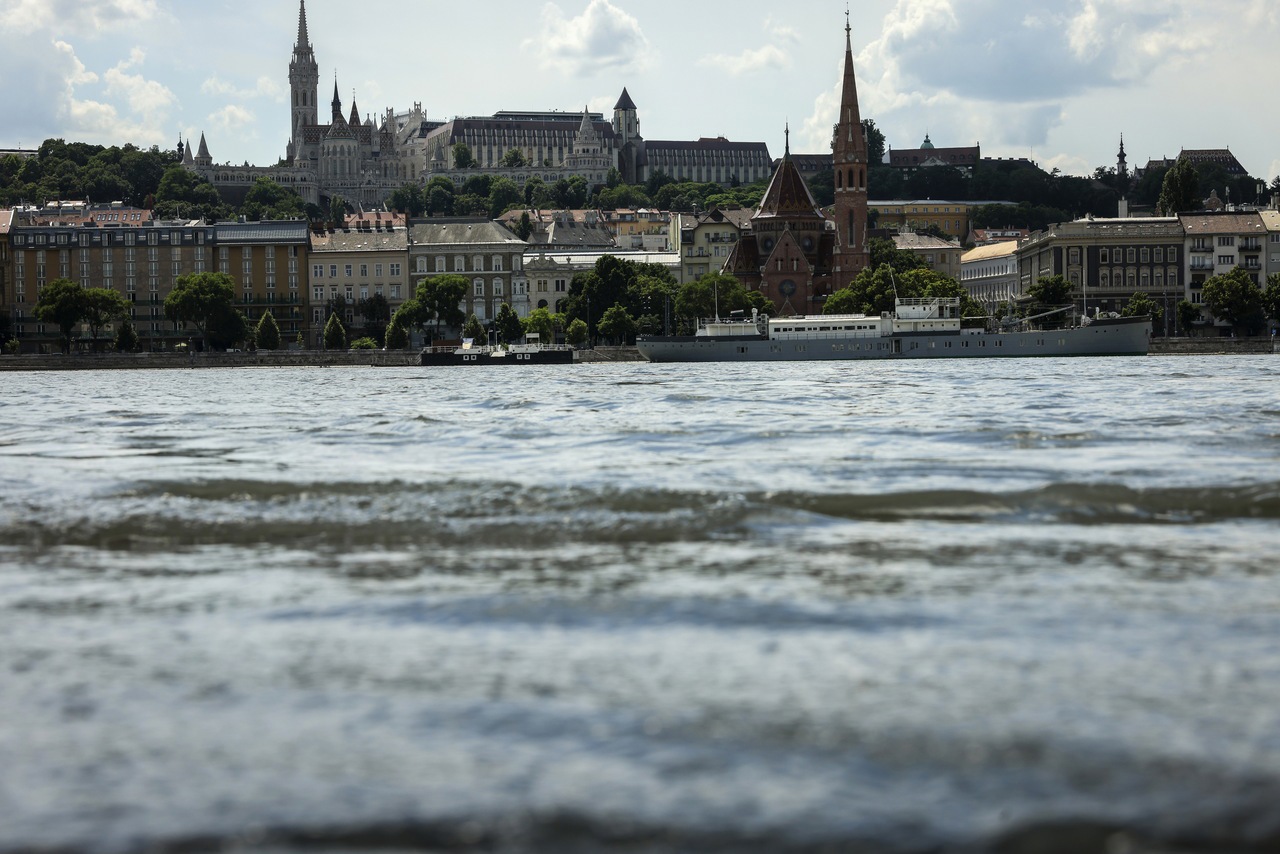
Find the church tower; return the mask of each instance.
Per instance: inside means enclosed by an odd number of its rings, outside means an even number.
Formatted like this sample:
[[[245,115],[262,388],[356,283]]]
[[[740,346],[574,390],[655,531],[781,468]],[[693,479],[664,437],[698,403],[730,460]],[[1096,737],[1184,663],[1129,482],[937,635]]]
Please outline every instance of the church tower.
[[[318,68],[307,30],[305,0],[300,0],[300,6],[297,41],[294,48],[289,68],[289,76],[291,95],[291,133],[288,155],[290,161],[300,153],[303,139],[302,127],[318,125]]]
[[[868,195],[867,182],[868,154],[860,116],[851,44],[851,26],[846,18],[846,49],[840,112],[832,144],[835,194],[834,213],[837,235],[833,267],[833,289],[845,288],[870,262],[867,234]]]
[[[638,111],[625,86],[614,108],[614,130],[617,137],[618,155],[618,168],[624,182],[631,184],[642,184],[645,179],[645,143],[639,132]]]
[[[1127,157],[1124,145],[1123,135],[1120,136],[1120,147],[1118,155],[1116,174],[1118,178],[1126,179],[1130,176],[1127,164]]]

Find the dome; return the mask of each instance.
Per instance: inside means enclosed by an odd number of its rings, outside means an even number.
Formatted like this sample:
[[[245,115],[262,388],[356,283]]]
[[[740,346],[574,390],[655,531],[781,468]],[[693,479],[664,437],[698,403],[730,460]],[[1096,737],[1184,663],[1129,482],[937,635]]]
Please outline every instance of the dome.
[[[925,149],[931,150],[935,148],[929,137],[928,133],[926,133],[926,137],[920,147],[923,151]]]

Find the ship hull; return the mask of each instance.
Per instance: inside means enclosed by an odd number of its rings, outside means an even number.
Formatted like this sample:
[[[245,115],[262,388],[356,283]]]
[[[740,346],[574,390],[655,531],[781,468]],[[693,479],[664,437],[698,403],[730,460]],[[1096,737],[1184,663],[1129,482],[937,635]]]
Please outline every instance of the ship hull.
[[[497,354],[483,350],[461,351],[450,350],[424,351],[420,354],[420,365],[425,366],[517,366],[563,364],[573,364],[573,351],[569,349],[548,348],[529,352],[504,352]]]
[[[994,358],[1147,355],[1149,348],[1150,318],[1138,317],[1097,321],[1086,327],[1031,332],[902,334],[859,338],[817,335],[802,339],[771,340],[761,336],[710,337],[706,336],[651,336],[638,339],[637,346],[641,354],[651,362],[778,361],[809,361],[954,358]]]

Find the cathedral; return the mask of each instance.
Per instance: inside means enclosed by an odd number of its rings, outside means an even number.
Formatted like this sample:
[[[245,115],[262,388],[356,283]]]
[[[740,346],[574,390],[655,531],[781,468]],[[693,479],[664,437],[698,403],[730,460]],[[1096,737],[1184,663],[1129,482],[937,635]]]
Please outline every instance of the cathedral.
[[[724,272],[734,275],[746,288],[759,291],[771,300],[779,314],[819,314],[826,297],[846,286],[870,263],[867,230],[867,147],[861,123],[851,45],[851,27],[846,24],[846,49],[840,110],[832,141],[835,199],[829,217],[818,206],[790,152],[789,142],[760,204],[726,262]]]
[[[183,165],[210,181],[226,201],[239,204],[258,178],[265,177],[297,191],[304,201],[324,206],[337,196],[354,206],[376,208],[405,183],[423,184],[435,177],[445,177],[458,186],[476,174],[510,178],[521,186],[534,176],[551,185],[562,178],[581,176],[591,187],[604,184],[611,169],[617,169],[624,183],[639,184],[660,171],[679,181],[745,184],[769,177],[773,164],[765,143],[737,143],[720,138],[691,141],[646,141],[640,134],[638,108],[625,88],[614,107],[612,119],[592,112],[499,112],[493,116],[457,118],[446,122],[428,120],[420,102],[402,114],[388,108],[379,118],[361,114],[353,95],[349,111],[344,107],[336,79],[327,122],[321,123],[318,64],[308,31],[305,0],[300,0],[297,34],[289,65],[290,131],[284,158],[276,165],[267,167],[215,163],[203,133],[195,154],[189,142],[178,142]],[[458,142],[468,145],[475,162],[469,168],[457,169],[451,153]],[[523,156],[503,160],[514,149]]]

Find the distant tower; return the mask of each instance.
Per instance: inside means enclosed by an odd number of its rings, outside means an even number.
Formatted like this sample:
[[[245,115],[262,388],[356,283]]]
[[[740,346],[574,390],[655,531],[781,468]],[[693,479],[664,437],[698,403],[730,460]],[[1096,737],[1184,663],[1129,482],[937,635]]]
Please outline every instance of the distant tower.
[[[618,141],[618,168],[624,182],[630,184],[643,183],[645,179],[644,170],[645,162],[644,141],[639,132],[638,110],[625,87],[614,109],[614,128]]]
[[[346,124],[342,114],[342,105],[337,82],[335,77],[334,93],[331,105],[332,111],[331,120],[331,124]]]
[[[1127,163],[1127,159],[1124,144],[1123,136],[1121,134],[1116,173],[1119,178],[1128,178],[1129,174]]]
[[[291,132],[289,148],[287,155],[291,160],[301,151],[303,126],[318,126],[318,68],[308,34],[306,17],[305,0],[300,0],[298,33],[289,68],[289,76],[291,95]]]
[[[845,288],[870,262],[867,234],[868,197],[867,192],[867,146],[861,122],[851,44],[851,29],[846,11],[846,52],[839,120],[836,126],[832,145],[835,192],[834,216],[837,236],[833,262],[833,289]]]
[[[208,148],[205,137],[202,131],[197,153],[194,162],[197,167],[210,167],[214,164]]]

